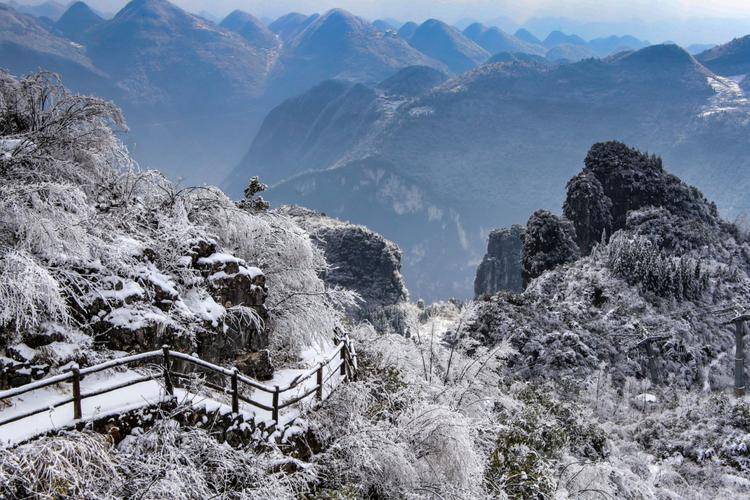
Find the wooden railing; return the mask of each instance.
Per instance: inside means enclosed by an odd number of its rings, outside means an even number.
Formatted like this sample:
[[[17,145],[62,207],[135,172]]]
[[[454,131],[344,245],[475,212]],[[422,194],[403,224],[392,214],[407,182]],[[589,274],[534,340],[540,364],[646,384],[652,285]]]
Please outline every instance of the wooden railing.
[[[314,393],[317,403],[323,402],[325,395],[324,386],[338,372],[340,383],[355,378],[358,364],[355,349],[347,336],[336,340],[336,349],[323,361],[313,368],[298,376],[285,386],[275,386],[271,387],[240,374],[237,368],[227,369],[188,354],[172,351],[166,346],[159,350],[118,358],[96,365],[83,368],[73,365],[67,372],[8,390],[0,391],[0,403],[9,402],[12,398],[64,382],[71,382],[71,396],[8,418],[0,420],[0,427],[73,402],[73,420],[80,420],[82,416],[82,400],[163,377],[166,395],[174,396],[174,379],[180,380],[193,379],[190,374],[177,371],[173,368],[173,361],[178,360],[187,365],[192,365],[229,379],[230,385],[228,389],[208,381],[202,381],[203,385],[222,392],[231,394],[232,411],[238,414],[240,401],[270,413],[275,426],[279,424],[279,411],[303,400]],[[161,373],[142,376],[89,392],[81,392],[81,380],[86,376],[112,368],[148,362],[155,360],[162,360]],[[272,394],[272,402],[270,406],[254,400],[242,394],[240,383],[262,392]],[[282,401],[281,395],[293,390],[313,377],[317,377],[315,385],[303,393],[287,400]],[[325,369],[337,360],[338,364],[326,374]]]

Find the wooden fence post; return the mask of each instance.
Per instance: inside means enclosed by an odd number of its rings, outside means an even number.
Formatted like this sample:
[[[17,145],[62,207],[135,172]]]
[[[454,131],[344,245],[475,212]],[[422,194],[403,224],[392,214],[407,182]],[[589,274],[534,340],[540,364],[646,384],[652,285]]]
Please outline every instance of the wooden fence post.
[[[82,417],[81,393],[80,384],[80,372],[79,368],[77,364],[73,364],[71,369],[73,376],[72,382],[73,396],[73,401],[74,419],[79,421]]]
[[[745,344],[744,340],[745,332],[745,320],[738,319],[735,323],[735,341],[736,345],[735,360],[735,395],[739,397],[744,396],[745,392],[744,367],[745,359]]]
[[[231,379],[232,399],[232,412],[238,415],[239,411],[239,404],[238,381],[238,368],[234,367]]]
[[[275,386],[275,390],[273,394],[272,409],[272,418],[276,424],[278,429],[279,417],[279,386]]]
[[[323,402],[323,378],[324,364],[320,362],[316,375],[316,380],[317,386],[316,393],[316,397],[319,402]]]
[[[162,347],[163,353],[164,377],[166,393],[171,396],[175,395],[174,394],[174,389],[171,378],[170,371],[170,361],[169,346],[165,345]]]
[[[347,359],[346,358],[346,353],[347,347],[345,341],[340,351],[340,357],[342,362],[341,364],[340,371],[340,375],[343,376],[346,374],[346,367],[347,369],[346,363]]]

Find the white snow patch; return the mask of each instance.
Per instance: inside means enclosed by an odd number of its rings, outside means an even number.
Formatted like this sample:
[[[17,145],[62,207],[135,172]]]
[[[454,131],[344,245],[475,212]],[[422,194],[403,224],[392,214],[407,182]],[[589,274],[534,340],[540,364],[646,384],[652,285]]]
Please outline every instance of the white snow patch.
[[[229,254],[217,252],[208,257],[203,257],[198,259],[197,263],[200,265],[207,265],[224,264],[231,263],[244,264],[243,260]]]
[[[656,395],[648,393],[641,393],[636,396],[636,398],[639,402],[648,403],[657,403],[658,399]]]
[[[149,263],[149,264],[138,267],[135,272],[141,278],[151,283],[172,296],[178,296],[179,294],[173,281],[166,275],[160,272],[153,264]]]
[[[24,343],[20,343],[12,346],[13,351],[19,355],[24,361],[31,362],[39,354],[38,351],[30,347]]]
[[[133,331],[144,328],[154,324],[159,324],[170,325],[174,324],[173,320],[165,315],[160,311],[149,309],[140,309],[129,307],[122,307],[113,310],[105,316],[105,320],[118,327]]]
[[[120,280],[119,278],[112,276],[103,281],[113,283],[113,289],[107,290],[99,290],[98,295],[107,300],[115,300],[123,302],[129,298],[134,297],[142,297],[145,293],[144,289],[137,283],[131,280]],[[114,287],[121,283],[123,287],[119,290],[114,288]]]
[[[192,313],[202,319],[211,323],[214,327],[218,326],[218,322],[222,318],[226,311],[224,307],[216,302],[211,296],[199,289],[191,289],[182,296],[183,302]]]
[[[420,117],[433,115],[435,111],[432,107],[426,106],[419,107],[414,107],[409,110],[409,115],[412,117]]]

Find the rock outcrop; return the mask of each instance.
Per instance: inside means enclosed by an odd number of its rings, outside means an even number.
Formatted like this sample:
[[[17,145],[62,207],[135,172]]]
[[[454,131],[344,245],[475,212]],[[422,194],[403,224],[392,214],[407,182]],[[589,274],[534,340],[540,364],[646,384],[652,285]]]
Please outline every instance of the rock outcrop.
[[[568,182],[564,214],[575,226],[577,242],[583,255],[588,255],[596,242],[635,222],[628,221],[630,213],[651,207],[662,208],[673,218],[691,221],[691,225],[700,224],[716,225],[718,221],[718,212],[715,204],[708,202],[699,190],[684,183],[680,179],[664,170],[661,158],[643,153],[620,142],[612,141],[594,144],[586,156],[584,170]],[[669,249],[678,242],[661,245]],[[662,238],[664,242],[672,240]]]
[[[304,229],[309,232],[316,245],[323,250],[329,267],[323,278],[328,285],[341,287],[356,291],[364,301],[366,308],[390,306],[408,300],[408,291],[400,273],[401,265],[401,251],[395,244],[367,228],[331,218],[322,213],[296,206],[281,207],[280,212],[292,217]]]
[[[525,229],[522,225],[513,225],[512,227],[495,230],[490,233],[487,252],[477,270],[474,286],[475,295],[479,296],[483,294],[493,294],[499,291],[521,292],[523,289],[522,268],[523,240]]]
[[[560,265],[577,260],[580,256],[580,251],[576,242],[576,233],[573,224],[566,219],[555,215],[546,210],[537,210],[529,219],[524,237],[522,265],[523,269],[523,284],[525,288],[531,280],[540,276],[546,271],[553,269]]]
[[[588,153],[585,169],[570,181],[564,211],[571,221],[540,209],[529,220],[524,237],[524,292],[520,294],[499,293],[476,300],[477,312],[466,332],[489,346],[507,338],[518,352],[508,359],[508,373],[525,378],[584,379],[604,366],[614,382],[621,385],[630,377],[654,379],[642,342],[646,337],[663,337],[654,357],[660,383],[694,387],[724,387],[732,383],[732,363],[727,361],[734,349],[733,331],[724,324],[727,318],[718,313],[745,293],[750,269],[750,237],[734,224],[719,219],[715,206],[697,190],[664,170],[661,159],[616,142],[595,144]],[[588,257],[579,259],[577,241]],[[603,233],[608,237],[593,252]]]

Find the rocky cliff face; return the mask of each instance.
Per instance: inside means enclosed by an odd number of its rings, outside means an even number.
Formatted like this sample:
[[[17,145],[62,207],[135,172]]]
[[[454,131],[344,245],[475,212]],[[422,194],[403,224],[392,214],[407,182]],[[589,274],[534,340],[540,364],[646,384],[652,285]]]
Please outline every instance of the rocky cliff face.
[[[362,297],[366,308],[393,306],[408,299],[408,292],[400,273],[401,263],[401,251],[394,243],[364,227],[337,220],[318,212],[295,206],[286,206],[279,210],[292,217],[302,227],[309,232],[314,242],[324,251],[326,260],[330,267],[326,272],[324,279],[329,285],[343,287],[355,291]]]
[[[580,250],[575,242],[576,232],[571,222],[566,219],[553,214],[546,210],[538,210],[529,218],[524,236],[522,266],[524,288],[528,285],[531,280],[540,276],[545,272],[566,263],[575,261],[580,255]]]
[[[476,297],[485,294],[493,294],[499,291],[521,292],[523,290],[522,271],[523,238],[526,227],[519,225],[514,225],[509,228],[495,230],[490,233],[487,252],[477,270],[474,287]]]

